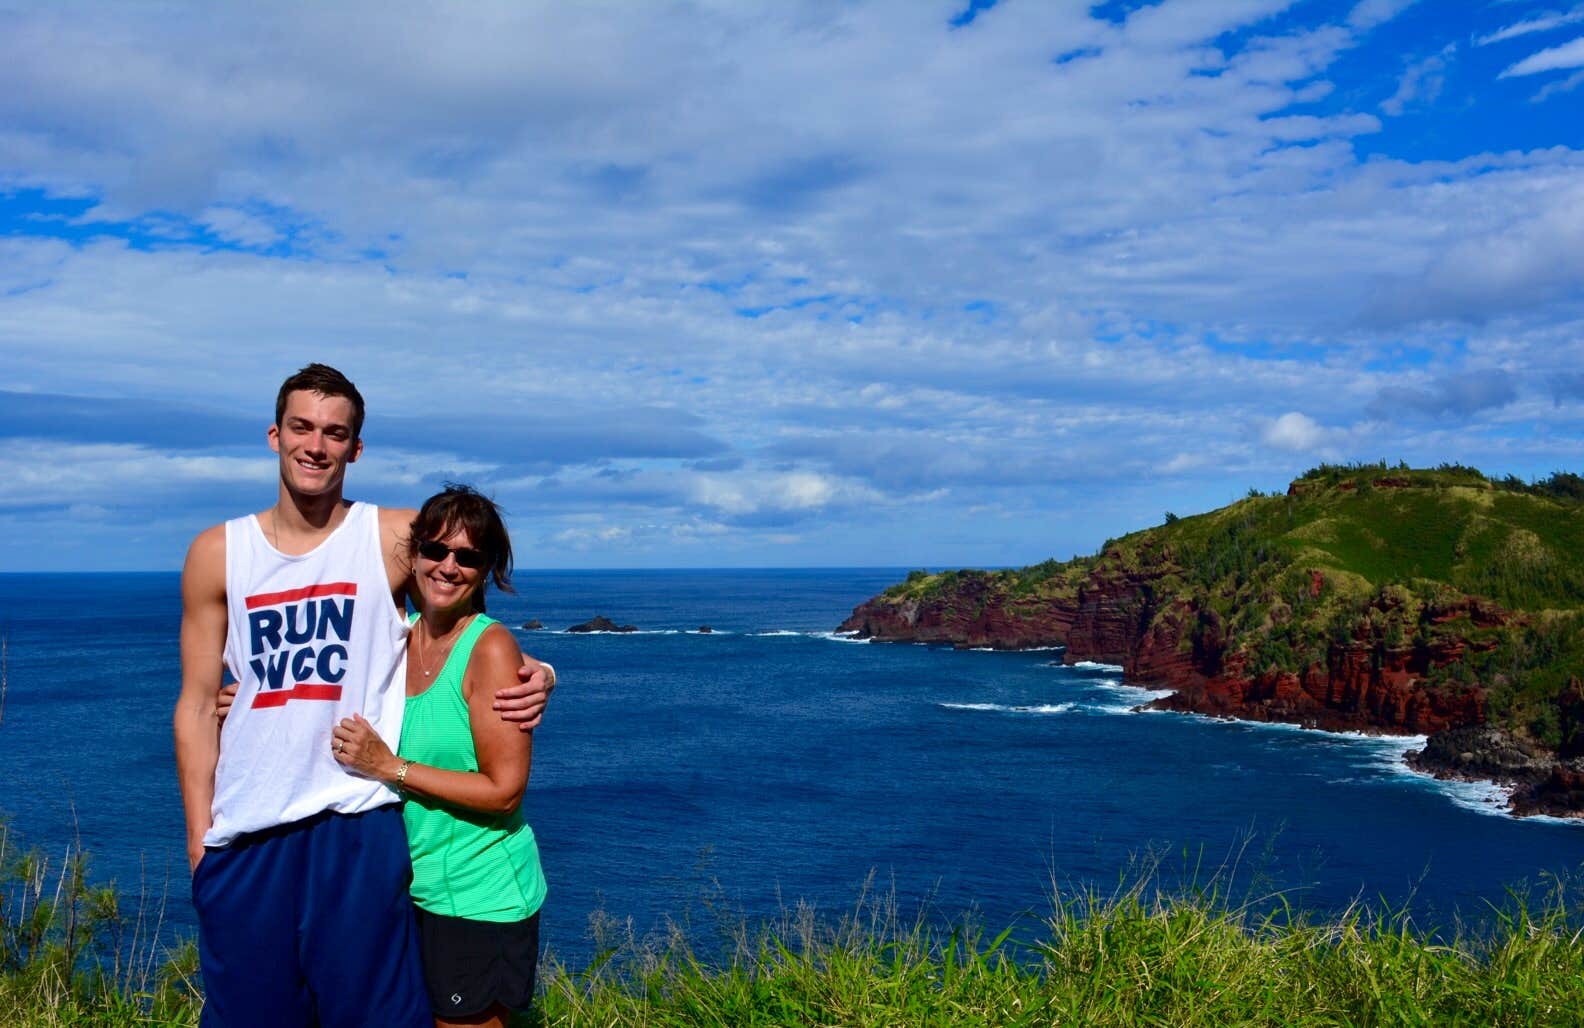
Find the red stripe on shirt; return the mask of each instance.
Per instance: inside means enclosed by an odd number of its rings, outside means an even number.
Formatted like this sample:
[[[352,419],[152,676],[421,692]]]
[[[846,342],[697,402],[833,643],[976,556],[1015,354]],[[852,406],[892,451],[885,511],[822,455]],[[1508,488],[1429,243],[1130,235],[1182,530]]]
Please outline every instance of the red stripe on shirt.
[[[284,706],[288,701],[295,699],[308,700],[335,701],[340,699],[343,687],[331,685],[306,683],[297,683],[293,688],[265,691],[256,694],[251,705],[254,709]]]
[[[328,595],[342,595],[355,596],[357,592],[357,582],[337,582],[320,584],[272,593],[260,594],[246,598],[245,602],[246,608],[250,610],[260,607],[309,598]]]

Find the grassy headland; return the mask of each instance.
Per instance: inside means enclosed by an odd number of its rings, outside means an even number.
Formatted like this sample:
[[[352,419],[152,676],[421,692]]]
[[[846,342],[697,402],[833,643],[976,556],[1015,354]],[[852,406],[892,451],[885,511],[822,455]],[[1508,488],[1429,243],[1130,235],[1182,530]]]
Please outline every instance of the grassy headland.
[[[1532,760],[1511,777],[1540,779],[1563,762],[1564,792],[1584,784],[1572,764],[1584,751],[1584,478],[1563,472],[1538,482],[1489,478],[1469,467],[1411,468],[1382,465],[1319,466],[1294,481],[1284,495],[1251,494],[1219,510],[1188,517],[1168,513],[1161,525],[1106,542],[1097,555],[1003,571],[917,572],[859,607],[842,627],[878,638],[993,646],[1068,645],[1069,657],[1119,662],[1134,679],[1158,682],[1179,690],[1165,705],[1179,709],[1337,728],[1425,733],[1489,724]]]

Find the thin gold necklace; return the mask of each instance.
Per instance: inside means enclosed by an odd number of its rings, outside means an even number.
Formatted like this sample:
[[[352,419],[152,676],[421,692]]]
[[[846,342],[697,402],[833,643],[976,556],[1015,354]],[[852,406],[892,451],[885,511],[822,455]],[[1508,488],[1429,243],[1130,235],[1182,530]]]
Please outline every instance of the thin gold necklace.
[[[447,641],[441,652],[440,665],[443,666],[444,659],[448,655],[454,640],[472,619],[474,615],[470,614],[458,621],[457,625],[443,637]],[[422,633],[417,633],[420,642],[419,649],[419,661],[420,669],[426,678],[431,677],[436,667],[435,661],[425,661],[423,657]],[[422,617],[418,620],[422,622]]]

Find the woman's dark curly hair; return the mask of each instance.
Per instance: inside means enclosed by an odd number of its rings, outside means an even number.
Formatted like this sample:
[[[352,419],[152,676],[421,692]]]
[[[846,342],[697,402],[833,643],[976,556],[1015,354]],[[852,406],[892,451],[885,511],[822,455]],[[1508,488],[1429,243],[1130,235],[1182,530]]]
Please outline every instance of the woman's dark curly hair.
[[[411,525],[407,548],[409,560],[415,562],[419,543],[443,539],[459,529],[465,530],[473,546],[487,554],[489,574],[497,587],[505,592],[514,592],[510,579],[513,563],[511,544],[499,507],[491,500],[467,485],[447,482],[442,491],[426,500]],[[484,595],[488,584],[486,579],[473,595],[473,609],[482,613],[485,609]]]

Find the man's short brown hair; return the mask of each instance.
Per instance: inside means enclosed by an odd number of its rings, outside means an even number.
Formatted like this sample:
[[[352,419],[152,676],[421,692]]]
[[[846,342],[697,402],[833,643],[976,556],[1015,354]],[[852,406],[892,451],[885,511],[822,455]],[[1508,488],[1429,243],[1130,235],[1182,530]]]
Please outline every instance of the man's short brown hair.
[[[278,392],[275,411],[275,425],[281,427],[289,393],[297,391],[310,391],[326,397],[340,396],[348,399],[353,407],[352,439],[360,438],[365,412],[364,400],[353,383],[337,369],[321,363],[311,363],[286,379]]]

